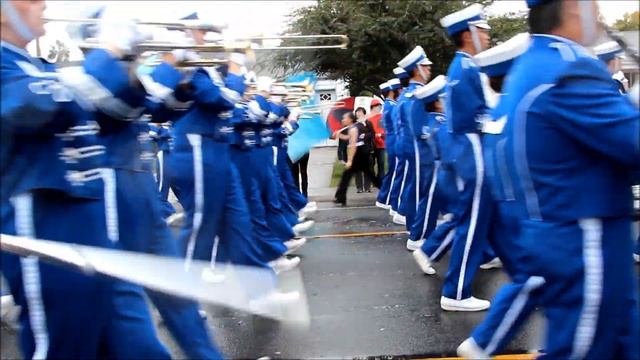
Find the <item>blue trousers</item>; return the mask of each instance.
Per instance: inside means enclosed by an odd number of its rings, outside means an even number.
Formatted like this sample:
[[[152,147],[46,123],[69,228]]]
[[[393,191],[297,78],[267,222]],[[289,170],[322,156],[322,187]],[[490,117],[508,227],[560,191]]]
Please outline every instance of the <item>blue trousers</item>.
[[[282,240],[277,237],[267,223],[265,206],[262,200],[261,188],[258,183],[259,182],[253,167],[246,165],[252,163],[252,159],[255,155],[254,150],[244,150],[232,145],[231,150],[231,159],[237,167],[251,214],[251,220],[253,232],[253,236],[262,254],[264,260],[268,262],[276,259],[280,257],[285,253],[287,249]]]
[[[394,180],[395,175],[397,168],[397,158],[394,151],[388,146],[387,157],[387,163],[388,165],[387,170],[382,180],[381,187],[379,190],[377,197],[377,202],[387,205],[391,205],[391,187]]]
[[[231,262],[237,264],[262,267],[266,266],[252,238],[252,228],[248,207],[237,170],[230,160],[229,144],[198,134],[175,134],[174,150],[169,157],[167,172],[170,179],[170,185],[185,210],[185,221],[180,231],[179,242],[187,259],[216,260],[222,262]]]
[[[398,212],[399,210],[399,206],[401,203],[401,198],[400,194],[403,192],[408,173],[407,161],[405,157],[400,153],[396,153],[396,163],[394,175],[393,174],[392,179],[389,192],[390,192],[389,199],[389,204],[392,208],[393,211]]]
[[[406,217],[406,229],[409,231],[413,222],[417,208],[418,199],[417,198],[417,188],[418,186],[417,181],[419,180],[418,167],[416,163],[416,156],[415,152],[405,153],[406,166],[405,171],[406,175],[404,178],[404,185],[400,194],[399,193],[400,199],[398,205],[398,213]]]
[[[491,307],[482,323],[478,325],[471,335],[477,344],[488,354],[493,354],[502,350],[517,333],[520,327],[536,308],[535,295],[537,289],[544,285],[544,278],[537,276],[531,276],[526,272],[525,265],[527,250],[523,245],[520,235],[519,219],[515,215],[517,211],[513,202],[494,202],[494,210],[491,229],[488,236],[493,249],[502,261],[504,269],[510,277],[511,282],[503,286],[493,299]]]
[[[488,247],[487,235],[491,218],[491,198],[490,189],[485,180],[482,147],[479,136],[475,134],[453,134],[455,161],[453,165],[457,177],[459,177],[462,184],[462,189],[453,205],[454,217],[458,221],[451,245],[452,251],[448,270],[443,287],[443,296],[459,300],[471,297],[471,283],[479,267],[486,259],[486,251]]]
[[[162,208],[152,173],[135,171],[123,169],[114,170],[116,194],[115,200],[117,211],[118,232],[112,235],[127,250],[145,252],[179,258],[180,253],[177,241],[172,235],[163,217]],[[223,358],[212,342],[204,320],[199,316],[197,303],[156,292],[147,290],[148,295],[162,316],[169,330],[188,357],[213,359]],[[137,324],[140,320],[137,314],[141,309],[117,307],[121,312],[113,314],[121,319],[112,331],[117,336],[136,332]],[[140,358],[144,353],[144,347],[136,346],[135,335],[128,336],[130,344],[122,343],[115,357],[122,358]],[[138,289],[129,286],[117,289],[116,298],[133,296]],[[110,186],[111,179],[105,178],[105,186]]]
[[[293,178],[287,159],[287,147],[277,147],[273,146],[276,160],[276,165],[280,179],[283,185],[291,206],[296,213],[306,206],[308,202],[306,198],[299,190]]]
[[[543,221],[521,221],[522,246],[528,250],[524,258],[525,272],[531,276],[544,278],[544,284],[534,294],[537,304],[543,307],[548,324],[543,359],[564,359],[569,358],[592,359],[636,359],[640,357],[638,301],[638,280],[633,267],[631,254],[633,247],[629,217],[600,219],[595,218],[559,223]]]
[[[24,358],[87,358],[114,357],[125,345],[129,336],[137,338],[139,348],[138,355],[147,358],[170,359],[167,349],[157,339],[153,323],[140,287],[98,276],[89,276],[60,266],[43,263],[34,257],[21,258],[2,252],[2,271],[8,282],[15,300],[22,308],[20,316],[20,344]],[[101,199],[87,199],[73,198],[57,191],[41,190],[15,196],[11,204],[2,204],[2,232],[63,242],[108,248],[118,248],[119,244],[112,242],[108,235],[108,221],[105,215],[105,202]],[[130,309],[137,318],[135,332],[114,333],[113,329],[126,325],[122,318],[116,315]],[[125,288],[131,289],[128,297],[119,297],[119,291]]]
[[[275,168],[272,148],[264,146],[253,149],[250,166],[255,173],[261,196],[266,212],[266,219],[269,226],[277,237],[282,241],[287,241],[291,239],[295,236],[292,226],[297,223],[297,214],[293,214],[282,201],[282,196],[284,192]]]
[[[431,233],[435,230],[437,222],[439,211],[441,207],[439,196],[436,190],[437,186],[439,162],[429,164],[421,164],[420,167],[420,196],[414,221],[410,229],[409,239],[416,241],[428,238]]]
[[[168,178],[165,174],[165,170],[167,167],[167,163],[166,156],[167,152],[160,150],[162,151],[158,151],[157,156],[156,162],[157,166],[156,176],[159,193],[159,197],[162,205],[162,215],[165,219],[175,213],[175,209],[168,199],[169,195],[170,188]]]

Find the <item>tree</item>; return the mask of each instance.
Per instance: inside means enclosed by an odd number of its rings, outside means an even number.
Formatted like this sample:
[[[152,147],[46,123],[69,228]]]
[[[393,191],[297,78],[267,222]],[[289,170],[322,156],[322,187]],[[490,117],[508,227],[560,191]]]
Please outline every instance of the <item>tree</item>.
[[[316,5],[299,9],[291,13],[288,33],[311,34],[346,34],[350,41],[348,49],[283,51],[276,54],[274,60],[274,70],[281,71],[285,69],[292,73],[305,70],[314,71],[320,75],[334,79],[342,78],[350,82],[350,92],[355,95],[365,91],[377,92],[379,84],[393,77],[392,69],[396,67],[396,63],[417,45],[423,46],[427,55],[433,62],[432,70],[433,76],[444,74],[454,54],[454,47],[439,22],[442,17],[472,3],[464,0],[436,1],[396,0],[342,1],[338,0],[319,0]],[[491,19],[500,29],[501,34],[497,38],[503,40],[520,31],[525,20],[519,16],[515,21],[509,17],[506,21]],[[482,0],[483,4],[488,5],[492,0]]]
[[[618,19],[614,24],[613,22],[613,27],[619,31],[636,30],[640,30],[640,11],[634,11],[636,12],[628,13],[622,15],[622,19]]]

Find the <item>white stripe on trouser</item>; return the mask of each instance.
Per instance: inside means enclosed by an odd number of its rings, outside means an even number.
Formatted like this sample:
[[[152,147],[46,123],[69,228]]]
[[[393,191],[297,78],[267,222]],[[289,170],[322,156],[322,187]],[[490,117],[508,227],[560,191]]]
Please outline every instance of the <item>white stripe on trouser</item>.
[[[395,157],[395,161],[394,168],[390,184],[389,189],[385,203],[386,205],[390,205],[390,200],[391,194],[393,187],[393,185],[395,181],[396,173],[398,165],[398,159],[399,158]]]
[[[115,169],[101,169],[102,176],[104,184],[104,192],[105,214],[107,229],[107,236],[114,243],[119,241],[119,224],[117,204],[116,178]]]
[[[441,244],[436,250],[430,257],[430,261],[431,259],[432,261],[437,258],[440,254],[453,240],[456,230],[455,228],[454,228],[450,230]]]
[[[470,249],[472,245],[477,223],[478,213],[484,174],[484,165],[482,155],[482,150],[479,135],[477,134],[466,134],[472,146],[476,171],[476,180],[472,204],[470,223],[467,234],[458,282],[456,299],[461,301],[465,273]]]
[[[401,183],[401,185],[398,198],[398,204],[397,206],[399,210],[402,200],[402,194],[404,189],[405,183],[407,177],[408,171],[408,164],[409,164],[408,160],[405,160],[405,164],[403,176]]]
[[[496,349],[500,341],[505,337],[507,333],[513,326],[518,317],[521,313],[529,300],[530,293],[545,284],[545,278],[537,276],[533,276],[529,277],[508,309],[485,350],[486,354],[490,355],[497,350]]]
[[[204,198],[204,191],[202,141],[201,135],[197,134],[187,134],[187,139],[192,147],[193,155],[194,177],[194,214],[192,226],[192,231],[188,242],[185,263],[185,270],[188,270],[193,258],[195,249],[195,245],[201,226],[203,218]]]
[[[157,152],[158,165],[158,169],[156,177],[156,181],[158,182],[158,191],[160,192],[162,191],[163,183],[163,176],[164,178],[163,171],[164,171],[163,166],[163,158],[164,154],[162,150],[161,150]]]
[[[216,235],[214,239],[214,244],[213,244],[211,257],[210,264],[211,269],[215,269],[215,267],[217,255],[219,243],[219,236]]]
[[[415,162],[415,174],[416,172],[415,179],[415,211],[417,215],[418,206],[420,197],[419,198],[420,182],[420,159],[418,146],[416,140],[414,140]],[[414,224],[408,224],[410,229],[413,225]],[[419,240],[421,239],[416,239]]]
[[[437,174],[439,167],[439,162],[437,161],[433,164],[435,165],[433,170],[432,179],[430,186],[428,197],[427,206],[424,219],[423,229],[420,238],[416,240],[424,239],[426,235],[426,232],[431,211],[432,211],[432,204],[435,190],[437,181]]]
[[[278,149],[276,146],[272,146],[273,154],[273,162],[274,166],[277,166]]]
[[[49,336],[47,328],[45,311],[42,298],[41,281],[38,257],[34,256],[29,256],[20,258],[25,299],[27,303],[29,315],[29,319],[35,343],[35,348],[32,359],[46,359],[49,347]],[[11,198],[15,213],[15,226],[17,235],[34,238],[36,237],[33,219],[33,199],[32,195],[28,193],[24,193]]]
[[[602,296],[603,286],[603,278],[604,264],[602,250],[602,236],[603,232],[602,221],[596,218],[579,219],[579,225],[583,233],[583,258],[584,276],[583,301],[582,310],[577,325],[573,341],[573,349],[570,359],[582,359],[586,357],[592,345],[595,335],[597,327]]]

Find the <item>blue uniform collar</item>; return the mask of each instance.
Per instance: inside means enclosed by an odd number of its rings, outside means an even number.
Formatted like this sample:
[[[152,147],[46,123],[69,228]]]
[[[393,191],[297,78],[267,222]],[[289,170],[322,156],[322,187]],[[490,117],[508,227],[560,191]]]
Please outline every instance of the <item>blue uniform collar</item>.
[[[26,49],[21,48],[10,43],[4,41],[0,41],[0,44],[3,49],[3,51],[7,50],[12,52],[25,58],[25,60],[32,62],[35,60],[26,50]]]
[[[457,49],[456,54],[459,55],[469,58],[473,58],[474,57],[466,52],[459,50],[458,51]]]
[[[532,34],[531,36],[535,38],[545,38],[554,40],[559,41],[565,43],[569,45],[577,46],[582,48],[582,45],[581,45],[574,41],[560,36],[548,34]]]

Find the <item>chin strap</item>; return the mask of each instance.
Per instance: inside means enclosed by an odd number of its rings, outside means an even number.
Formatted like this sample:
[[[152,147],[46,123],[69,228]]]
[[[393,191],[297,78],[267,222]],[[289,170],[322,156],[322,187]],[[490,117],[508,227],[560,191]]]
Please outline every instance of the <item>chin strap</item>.
[[[473,44],[477,54],[483,51],[482,47],[481,46],[479,37],[477,29],[475,25],[469,25],[469,30],[471,35]]]

